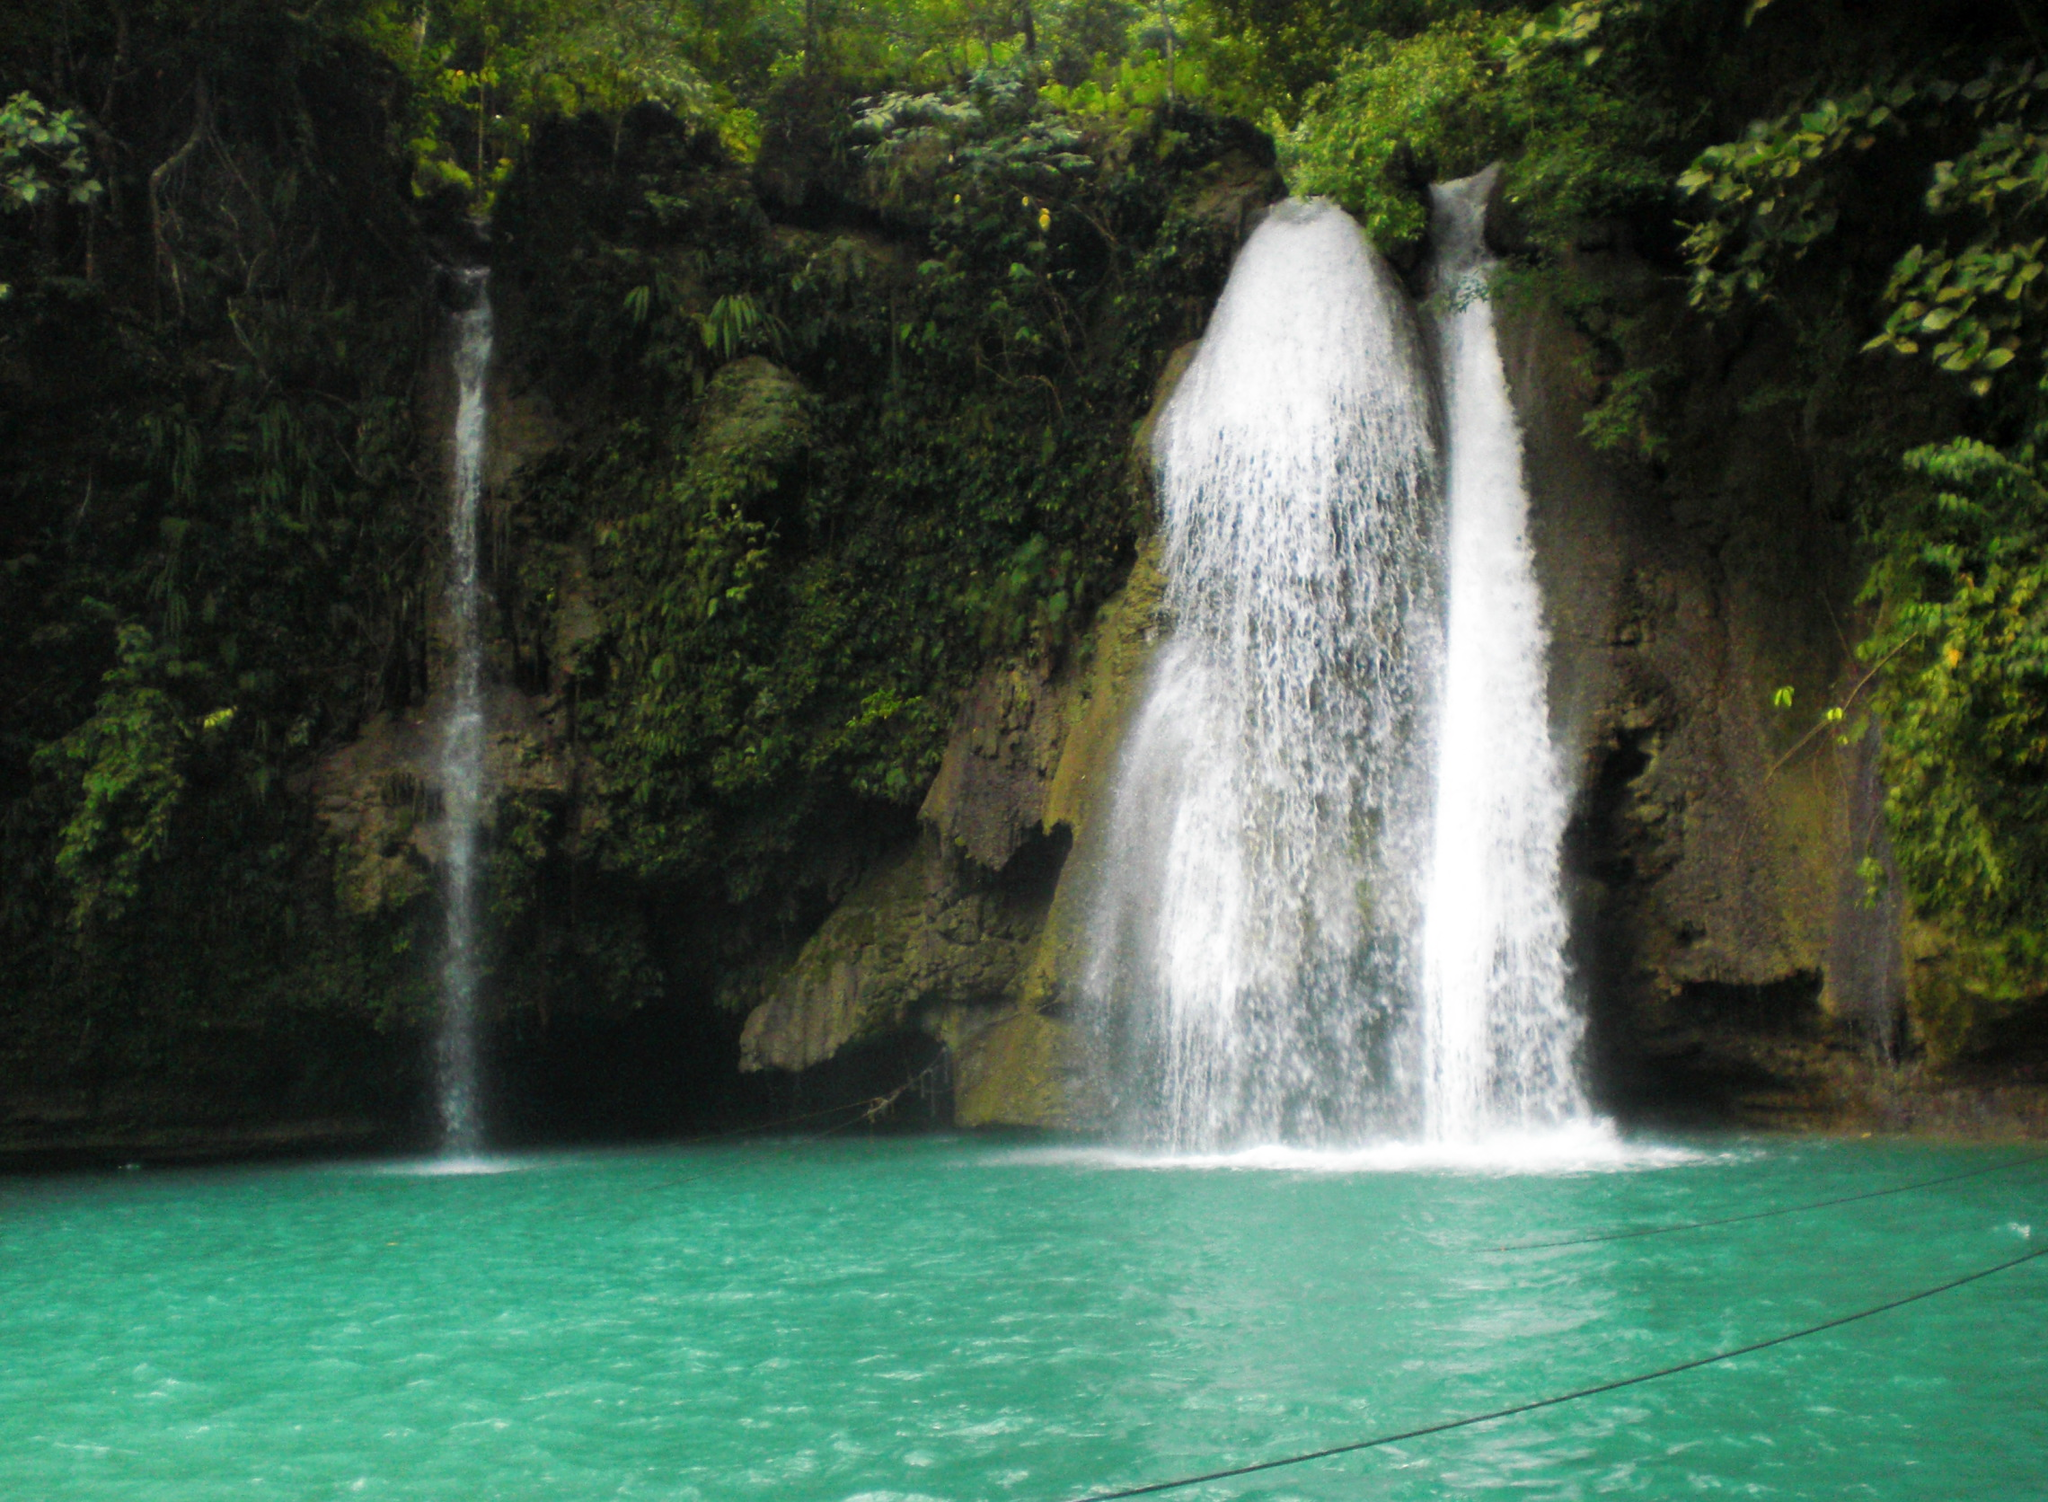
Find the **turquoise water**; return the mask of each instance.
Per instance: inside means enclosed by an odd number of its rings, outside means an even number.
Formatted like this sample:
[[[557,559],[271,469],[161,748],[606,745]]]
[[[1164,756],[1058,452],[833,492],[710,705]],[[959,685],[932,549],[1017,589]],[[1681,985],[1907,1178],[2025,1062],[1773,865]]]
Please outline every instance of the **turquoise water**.
[[[2014,1256],[2048,1234],[2048,1163],[1905,1195],[1686,1234],[1514,1253],[1501,1243],[1762,1209],[1988,1165],[2016,1151],[1844,1142],[1690,1144],[1690,1152],[1594,1153],[1577,1167],[1507,1173],[1389,1154],[1181,1167],[959,1139],[895,1139],[519,1158],[464,1176],[367,1165],[138,1173],[0,1183],[0,1498],[23,1499],[401,1498],[406,1499],[1044,1499],[1212,1469],[1533,1398],[1774,1334]],[[2048,1258],[1938,1298],[1776,1350],[1555,1410],[1175,1495],[1288,1498],[1592,1497],[2025,1498],[2048,1492]]]

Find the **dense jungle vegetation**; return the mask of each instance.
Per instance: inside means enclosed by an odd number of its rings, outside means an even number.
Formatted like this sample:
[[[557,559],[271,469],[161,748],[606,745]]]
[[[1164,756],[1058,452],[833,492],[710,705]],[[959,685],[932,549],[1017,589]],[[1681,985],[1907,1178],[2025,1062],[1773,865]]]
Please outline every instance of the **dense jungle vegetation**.
[[[1428,184],[1503,159],[1515,268],[1592,340],[1601,395],[1587,432],[1619,462],[1656,475],[1687,420],[1675,322],[1735,344],[1767,328],[1798,350],[1798,377],[1752,395],[1753,409],[1828,435],[1867,562],[1861,682],[1838,703],[1788,709],[1834,734],[1882,720],[1892,835],[1913,911],[1963,942],[1975,994],[1991,1007],[2048,993],[2048,365],[2048,72],[2034,3],[1592,0],[1548,7],[1449,0],[328,0],[7,0],[0,13],[0,1069],[22,1096],[317,1109],[368,1091],[403,1100],[410,1033],[428,1009],[435,918],[415,887],[350,895],[315,807],[321,760],[376,721],[416,714],[429,688],[440,562],[446,266],[490,260],[509,380],[556,415],[490,538],[501,675],[566,725],[573,749],[501,800],[492,848],[500,1003],[510,1029],[745,999],[748,969],[802,933],[919,805],[965,684],[992,657],[1057,657],[1126,569],[1147,517],[1128,442],[1171,348],[1198,333],[1239,232],[1204,193],[1276,163],[1292,191],[1341,201],[1400,266],[1415,264]],[[1587,241],[1622,245],[1657,274],[1647,295],[1587,274]]]

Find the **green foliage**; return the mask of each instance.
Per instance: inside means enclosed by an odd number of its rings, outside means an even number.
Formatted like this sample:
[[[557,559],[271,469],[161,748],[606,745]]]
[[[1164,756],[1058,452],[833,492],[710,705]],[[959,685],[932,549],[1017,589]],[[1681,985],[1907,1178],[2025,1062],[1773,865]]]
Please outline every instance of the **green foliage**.
[[[1263,120],[1270,117],[1284,127],[1294,124],[1312,91],[1330,81],[1349,52],[1403,40],[1457,13],[1501,8],[1483,5],[1446,5],[1440,0],[1211,0],[1175,8],[1194,12],[1189,41],[1216,78],[1229,107]]]
[[[580,727],[607,772],[601,862],[645,881],[708,883],[723,899],[786,909],[813,874],[814,830],[915,807],[936,769],[958,693],[993,652],[1056,657],[1126,564],[1137,522],[1127,444],[1162,355],[1221,282],[1236,223],[1201,223],[1176,207],[1175,184],[1250,134],[1181,110],[1159,112],[1144,134],[1092,135],[1069,113],[1047,109],[1021,73],[996,69],[941,92],[884,91],[838,118],[840,191],[885,228],[780,231],[702,206],[735,201],[731,169],[673,133],[627,134],[619,153],[580,130],[537,142],[541,172],[513,181],[503,211],[508,283],[532,290],[544,345],[607,351],[604,365],[570,378],[589,425],[537,488],[553,544],[568,547],[588,528],[608,629],[579,667]],[[542,211],[573,236],[537,239]],[[590,192],[599,180],[620,184],[611,201]]]
[[[451,186],[469,196],[477,212],[485,215],[536,124],[546,118],[590,112],[616,115],[641,102],[657,102],[680,116],[708,120],[736,147],[752,141],[753,117],[704,81],[690,58],[694,33],[679,24],[675,8],[645,0],[376,0],[357,21],[357,34],[400,69],[413,86],[406,147],[414,163],[416,192]]]
[[[92,173],[88,154],[78,131],[79,120],[73,111],[52,112],[31,94],[22,91],[0,104],[0,210],[29,208],[57,193],[74,205],[90,205],[104,192],[103,184]],[[0,281],[0,301],[12,296],[12,285]]]
[[[1284,139],[1284,159],[1296,192],[1331,197],[1358,216],[1377,243],[1396,252],[1416,246],[1426,226],[1425,183],[1466,175],[1499,158],[1507,162],[1507,192],[1532,248],[1555,256],[1589,220],[1640,212],[1665,194],[1668,177],[1657,153],[1672,137],[1670,111],[1654,103],[1641,75],[1670,67],[1669,47],[1652,35],[1616,31],[1616,22],[1641,6],[1565,6],[1532,18],[1474,8],[1432,7],[1447,13],[1406,37],[1378,36],[1345,55],[1332,80],[1311,93],[1299,122]],[[1595,35],[1610,36],[1606,47],[1590,44]]]
[[[1668,366],[1627,369],[1608,382],[1605,396],[1588,410],[1580,430],[1593,447],[1604,452],[1650,462],[1663,459],[1669,442],[1659,422],[1665,390],[1676,382],[1677,373]]]
[[[2044,237],[2033,235],[2048,188],[2048,77],[2031,62],[1997,62],[1966,84],[1916,73],[1816,99],[1769,122],[1754,122],[1741,140],[1705,149],[1678,181],[1704,208],[1686,240],[1696,307],[1721,312],[1737,297],[1768,298],[1781,269],[1836,233],[1846,199],[1855,191],[1857,159],[1884,142],[1925,151],[1959,129],[1975,134],[1960,156],[1933,162],[1924,204],[1930,214],[1970,221],[1978,233],[1958,251],[1915,242],[1895,262],[1883,295],[1889,309],[1883,328],[1864,347],[1929,357],[1940,370],[1964,376],[1976,395],[1989,393],[1993,376],[2017,358],[2048,293],[2040,283]]]
[[[1040,97],[1048,106],[1069,115],[1101,121],[1113,128],[1147,131],[1157,113],[1175,100],[1205,100],[1213,94],[1206,67],[1199,58],[1168,64],[1166,58],[1149,52],[1121,59],[1113,68],[1101,67],[1072,87],[1051,83],[1040,90]]]
[[[1885,666],[1876,706],[1886,726],[1887,808],[1899,863],[1920,915],[1941,924],[1972,950],[1975,966],[1996,992],[2023,993],[2048,981],[2048,487],[2030,448],[2009,455],[1966,437],[1908,453],[1906,467],[1926,482],[1913,505],[1901,506],[1883,531],[1884,552],[1868,588],[1882,612],[1862,655]]]
[[[80,797],[75,811],[63,827],[55,859],[57,870],[74,888],[73,918],[78,925],[115,920],[136,894],[143,864],[162,855],[170,836],[171,818],[187,783],[182,769],[196,729],[183,720],[172,697],[150,680],[160,673],[176,674],[183,665],[158,653],[148,630],[130,624],[119,632],[119,663],[105,675],[104,688],[92,717],[42,754],[45,765],[75,768]],[[221,711],[201,723],[218,728],[233,711]]]
[[[60,193],[72,203],[82,205],[94,201],[105,189],[95,177],[79,130],[80,121],[74,110],[51,111],[32,95],[21,91],[0,105],[0,208],[30,207],[49,194]]]
[[[60,1],[0,30],[10,69],[50,105],[38,128],[76,136],[35,146],[28,159],[54,186],[0,221],[0,248],[17,284],[0,321],[0,664],[0,915],[0,1069],[58,1091],[76,1079],[178,1081],[210,1059],[224,1081],[246,1066],[278,1093],[277,1041],[321,1039],[340,1060],[382,1020],[405,1017],[419,1001],[409,919],[356,925],[338,914],[306,783],[313,757],[420,683],[429,559],[414,506],[437,466],[418,446],[412,384],[424,350],[420,261],[377,99],[399,82],[341,32],[355,7],[331,7],[320,25],[265,3],[81,6]]]
[[[1923,348],[1940,370],[1967,376],[1976,395],[1988,395],[1994,375],[2020,354],[2048,297],[2041,279],[2045,237],[2022,238],[2041,225],[2041,210],[2048,197],[2048,73],[2030,61],[2014,66],[1999,66],[1949,95],[1941,85],[1940,103],[1961,106],[1982,131],[1960,158],[1936,162],[1927,198],[1928,211],[1939,216],[1965,216],[1979,227],[1979,236],[1954,253],[1915,244],[1897,261],[1885,294],[1892,307],[1883,331],[1867,345],[1913,355]]]
[[[1501,20],[1469,12],[1443,21],[1404,41],[1380,36],[1345,57],[1335,80],[1312,94],[1300,125],[1286,138],[1290,180],[1298,193],[1332,198],[1357,215],[1376,244],[1394,246],[1418,242],[1427,226],[1427,208],[1418,189],[1426,180],[1462,177],[1522,144],[1515,103],[1497,84],[1498,56],[1510,34]]]
[[[2048,81],[2034,61],[1962,51],[1930,65],[1876,67],[1846,87],[1808,82],[1799,105],[1701,153],[1679,180],[1698,214],[1686,242],[1693,305],[1717,316],[1744,304],[1769,307],[1799,325],[1834,320],[1856,330],[1852,346],[1920,359],[1935,381],[1954,378],[1980,402],[1966,420],[1971,431],[1904,454],[1905,480],[1865,505],[1875,563],[1864,591],[1878,622],[1862,649],[1878,684],[1874,707],[1884,725],[1888,823],[1913,912],[1943,932],[1954,956],[1949,990],[1922,1009],[1932,1045],[1950,1052],[1964,1044],[1978,1010],[2038,993],[2048,982],[2048,843],[2039,839],[2048,766],[2048,715],[2043,709],[2048,498],[2032,444],[2001,449],[1986,439],[2035,427],[2039,413],[2044,199],[2048,199]],[[1918,407],[1943,411],[1939,387],[1921,386]],[[1836,264],[1818,275],[1809,265],[1824,246]],[[2037,379],[2024,385],[1999,378],[2023,366]],[[1861,268],[1887,265],[1881,281]]]
[[[1707,147],[1677,181],[1701,210],[1684,244],[1693,275],[1692,304],[1711,313],[1725,310],[1737,296],[1766,297],[1781,268],[1833,234],[1840,221],[1844,179],[1834,167],[1840,159],[1868,153],[1884,135],[1905,130],[1911,111],[1935,96],[1928,86],[1904,80],[1865,85],[1839,98],[1825,96],[1769,121],[1753,121],[1740,140]]]
[[[1912,355],[1926,345],[1928,355],[1942,371],[1971,376],[1970,389],[1979,396],[1990,393],[1992,376],[2016,358],[2029,315],[2040,312],[2048,289],[2040,285],[2044,239],[1996,247],[1979,242],[1953,255],[1929,255],[1921,246],[1912,247],[1896,266],[1887,296],[1894,305],[1883,330],[1866,346]]]

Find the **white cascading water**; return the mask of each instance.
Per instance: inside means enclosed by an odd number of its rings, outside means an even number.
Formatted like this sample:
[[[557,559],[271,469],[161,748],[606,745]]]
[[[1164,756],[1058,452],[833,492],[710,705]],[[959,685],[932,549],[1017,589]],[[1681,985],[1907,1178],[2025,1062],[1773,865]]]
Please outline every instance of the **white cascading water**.
[[[1495,169],[1432,189],[1436,318],[1447,445],[1447,629],[1436,760],[1433,847],[1423,929],[1422,1083],[1425,1125],[1432,1138],[1450,1142],[1567,1123],[1587,1115],[1574,1060],[1582,1027],[1568,996],[1558,858],[1569,805],[1563,771],[1550,733],[1546,689],[1546,634],[1530,542],[1521,446],[1488,301],[1483,219]]]
[[[449,528],[450,554],[446,597],[452,636],[452,673],[438,728],[439,774],[443,800],[446,922],[441,1025],[436,1054],[438,1099],[445,1152],[458,1157],[476,1152],[482,1136],[478,1097],[477,1005],[480,974],[477,928],[477,869],[484,786],[485,725],[483,607],[479,552],[479,519],[487,441],[486,385],[493,344],[492,314],[484,272],[472,272],[473,303],[457,315],[455,364],[458,392]]]
[[[1410,304],[1396,277],[1345,213],[1324,203],[1279,204],[1244,246],[1200,350],[1168,408],[1158,438],[1171,638],[1161,649],[1116,776],[1105,863],[1095,895],[1083,989],[1115,1116],[1141,1137],[1186,1151],[1281,1140],[1330,1144],[1413,1121],[1394,1088],[1403,998],[1414,991],[1417,878],[1426,858],[1425,714],[1440,650],[1433,388]]]

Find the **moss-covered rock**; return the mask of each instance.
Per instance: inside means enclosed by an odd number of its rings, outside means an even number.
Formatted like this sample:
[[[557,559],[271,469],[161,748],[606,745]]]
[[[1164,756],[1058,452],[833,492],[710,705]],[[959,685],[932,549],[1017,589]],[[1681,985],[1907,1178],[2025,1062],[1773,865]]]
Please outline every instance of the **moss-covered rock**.
[[[936,776],[919,811],[923,837],[881,865],[843,900],[747,1019],[741,1068],[810,1069],[866,1038],[916,1027],[943,1041],[952,1056],[955,1119],[962,1125],[1070,1126],[1089,1116],[1085,1073],[1069,1012],[1097,840],[1122,738],[1137,704],[1158,632],[1164,584],[1157,538],[1142,545],[1121,588],[1109,598],[1056,670],[1040,660],[1006,660],[987,669],[964,699]],[[1193,351],[1186,345],[1168,361],[1131,450],[1138,478],[1149,486],[1150,435]]]
[[[761,356],[750,354],[720,368],[708,384],[690,450],[690,463],[684,484],[689,491],[709,495],[773,486],[784,470],[804,457],[813,434],[813,403],[794,374]]]
[[[1077,1115],[1078,1059],[1065,1005],[1076,965],[1097,821],[1156,634],[1161,587],[1155,543],[1141,553],[1125,586],[1104,605],[1063,671],[1046,676],[1014,661],[992,669],[969,696],[922,814],[926,833],[877,867],[841,902],[749,1016],[742,1041],[742,1069],[802,1070],[824,1063],[846,1046],[915,1027],[940,1038],[953,1051],[956,1119],[963,1125],[1063,1125]]]
[[[431,702],[420,714],[375,717],[360,736],[323,759],[314,776],[313,794],[317,811],[335,843],[335,887],[344,910],[362,919],[397,913],[432,893],[445,857],[444,803]],[[566,798],[573,776],[561,724],[526,696],[502,691],[492,696],[485,748],[485,777],[494,808],[524,798]]]

